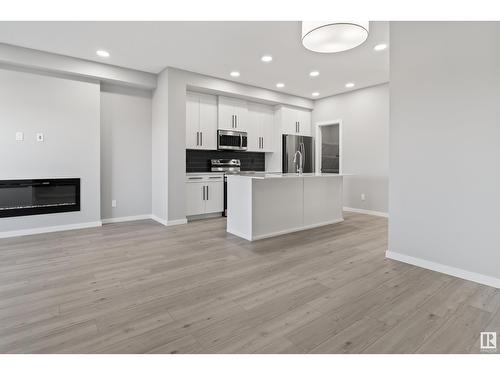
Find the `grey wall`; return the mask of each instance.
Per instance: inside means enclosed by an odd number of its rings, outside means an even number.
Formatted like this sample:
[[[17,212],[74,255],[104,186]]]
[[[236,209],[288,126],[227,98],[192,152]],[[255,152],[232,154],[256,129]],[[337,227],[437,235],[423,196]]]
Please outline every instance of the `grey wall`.
[[[388,211],[389,137],[389,84],[382,84],[322,99],[316,101],[312,112],[313,130],[313,136],[316,136],[316,124],[336,120],[342,120],[342,173],[356,175],[351,177],[344,177],[344,206],[387,213]],[[361,193],[366,195],[366,201],[361,200]]]
[[[0,179],[19,178],[81,177],[81,212],[75,212],[0,219],[0,232],[52,226],[100,222],[100,136],[99,121],[100,103],[99,84],[84,82],[0,69]],[[25,140],[21,142],[15,140],[16,131],[24,131]],[[36,142],[35,137],[37,132],[44,132],[45,142]]]
[[[116,86],[101,86],[101,215],[104,219],[151,214],[151,164],[152,158],[151,151],[152,135],[151,122],[152,96],[150,91],[146,91]],[[116,207],[112,208],[111,200],[116,200]]]
[[[389,248],[391,252],[473,273],[482,276],[496,278],[496,286],[500,285],[500,50],[500,22],[391,22],[390,62],[391,66],[390,79],[390,195]]]

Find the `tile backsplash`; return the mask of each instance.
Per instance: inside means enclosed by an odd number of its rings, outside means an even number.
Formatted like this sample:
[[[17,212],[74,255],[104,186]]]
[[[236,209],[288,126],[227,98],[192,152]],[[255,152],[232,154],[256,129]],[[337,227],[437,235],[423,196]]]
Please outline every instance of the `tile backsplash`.
[[[211,167],[210,162],[211,159],[239,159],[241,162],[241,171],[265,171],[265,153],[238,151],[228,151],[206,150],[196,150],[186,149],[186,172],[190,173],[193,172],[209,172]]]

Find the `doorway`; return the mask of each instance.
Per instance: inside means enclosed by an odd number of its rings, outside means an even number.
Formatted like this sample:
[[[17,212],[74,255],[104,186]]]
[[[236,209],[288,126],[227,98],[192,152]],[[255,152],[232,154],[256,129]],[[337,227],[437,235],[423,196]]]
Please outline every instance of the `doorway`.
[[[334,173],[338,174],[342,172],[341,147],[341,121],[334,121],[332,122],[317,124],[316,139],[316,164],[318,167],[317,172],[324,173]]]

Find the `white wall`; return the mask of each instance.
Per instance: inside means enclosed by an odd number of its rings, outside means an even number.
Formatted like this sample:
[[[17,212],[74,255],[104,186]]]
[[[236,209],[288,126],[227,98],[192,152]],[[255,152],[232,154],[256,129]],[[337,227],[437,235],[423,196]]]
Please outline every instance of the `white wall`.
[[[99,113],[100,109],[99,84],[84,82],[0,69],[0,179],[64,177],[81,177],[81,211],[0,219],[0,232],[22,230],[41,227],[100,222],[100,144]],[[15,141],[15,134],[18,130],[24,132],[25,140],[21,142]],[[35,137],[37,132],[44,132],[45,142],[36,142]]]
[[[348,207],[388,213],[389,135],[389,84],[383,84],[317,100],[312,113],[313,135],[316,136],[316,127],[318,123],[342,120],[342,173],[355,175],[344,179],[344,206]],[[366,201],[361,200],[361,193],[365,193]]]
[[[391,66],[390,79],[390,194],[389,249],[388,256],[500,287],[500,47],[500,22],[391,22],[390,62]]]
[[[154,89],[156,86],[156,75],[154,74],[121,67],[47,52],[0,43],[0,64],[10,68],[35,70],[44,74],[48,74],[57,75],[76,80],[94,80],[110,84],[123,85],[145,89]]]
[[[151,214],[151,145],[152,141],[151,116],[152,101],[151,96],[151,91],[146,91],[116,86],[103,85],[101,89],[101,215],[103,219],[116,218]],[[112,208],[112,200],[116,200],[116,207]]]
[[[157,88],[153,91],[152,106],[152,206],[152,214],[155,219],[160,221],[165,224],[167,223],[167,215],[168,209],[167,205],[168,197],[168,137],[168,116],[169,112],[168,107],[168,70],[164,70],[158,75]],[[178,141],[184,142],[185,138]]]

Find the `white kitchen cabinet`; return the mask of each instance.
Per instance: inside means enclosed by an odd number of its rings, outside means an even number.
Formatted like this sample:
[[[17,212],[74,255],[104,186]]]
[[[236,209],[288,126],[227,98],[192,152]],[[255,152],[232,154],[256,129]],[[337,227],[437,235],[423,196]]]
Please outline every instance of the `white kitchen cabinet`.
[[[262,150],[265,152],[274,152],[274,129],[275,125],[274,116],[274,110],[271,106],[262,112],[261,123],[261,133],[262,141],[261,139]]]
[[[221,181],[209,181],[205,183],[206,187],[205,206],[205,213],[215,213],[224,211],[223,192],[223,182],[221,177]]]
[[[197,182],[190,182],[192,181],[186,183],[186,215],[189,216],[203,214],[205,210],[204,189],[204,185],[201,181]]]
[[[283,106],[278,109],[279,124],[281,124],[282,134],[289,134],[296,135],[311,136],[311,112],[306,110],[299,109]]]
[[[247,102],[244,100],[229,97],[219,96],[218,105],[218,129],[238,131],[247,131],[248,111],[247,106]]]
[[[248,151],[261,152],[273,152],[274,119],[274,114],[273,107],[263,104],[248,102],[248,120],[247,124],[248,142]]]
[[[312,135],[311,126],[311,112],[306,110],[298,110],[299,114],[299,119],[298,117],[299,125],[299,135],[307,136],[311,136]]]
[[[224,208],[223,195],[223,174],[211,174],[191,174],[186,177],[186,215],[189,216],[201,215],[205,214],[223,212]]]
[[[218,113],[217,100],[217,96],[199,93],[187,92],[186,97],[186,148],[192,149],[217,150],[217,119]]]

